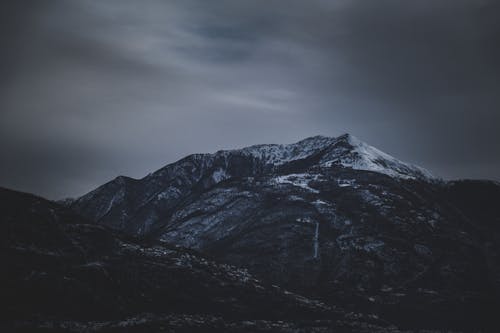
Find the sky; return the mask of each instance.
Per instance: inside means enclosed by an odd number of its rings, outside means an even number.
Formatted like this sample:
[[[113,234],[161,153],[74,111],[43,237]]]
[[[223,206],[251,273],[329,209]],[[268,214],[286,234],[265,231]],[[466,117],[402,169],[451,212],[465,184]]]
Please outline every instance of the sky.
[[[138,178],[191,153],[210,152],[262,143],[291,143],[312,135],[336,136],[347,132],[399,159],[419,165],[446,179],[467,178],[500,179],[500,0],[428,0],[410,1],[388,0],[181,0],[6,0],[0,6],[0,186],[26,191],[54,199],[79,196],[121,174]]]

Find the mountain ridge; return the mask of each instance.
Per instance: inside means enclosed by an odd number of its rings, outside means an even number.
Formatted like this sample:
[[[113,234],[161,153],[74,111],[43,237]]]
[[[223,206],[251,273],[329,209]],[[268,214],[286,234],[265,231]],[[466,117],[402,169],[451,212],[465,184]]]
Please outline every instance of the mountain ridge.
[[[207,188],[232,177],[252,177],[275,172],[287,174],[287,169],[297,169],[297,165],[305,164],[298,169],[304,170],[309,167],[330,168],[348,168],[361,171],[374,172],[401,179],[417,179],[431,182],[438,181],[427,170],[400,161],[360,141],[351,135],[345,134],[338,137],[315,136],[307,138],[291,144],[261,144],[233,150],[220,150],[214,153],[189,155],[173,163],[169,164],[142,178],[137,179],[124,176],[120,176],[75,200],[71,203],[71,207],[81,207],[100,191],[106,192],[110,188],[115,189],[116,195],[109,197],[100,209],[94,211],[95,215],[87,215],[94,220],[98,220],[106,216],[113,207],[117,201],[124,200],[128,188],[142,187],[146,201],[155,200],[154,195],[164,198],[170,198],[177,199],[185,195],[186,191],[198,186]],[[139,207],[147,202],[136,203]],[[122,219],[128,219],[123,214]]]
[[[338,305],[347,311],[369,313],[407,329],[482,330],[493,327],[496,319],[494,310],[500,306],[500,215],[497,208],[500,201],[500,186],[494,182],[466,181],[445,182],[429,176],[425,170],[402,162],[348,135],[335,138],[313,137],[288,145],[261,145],[210,154],[194,154],[168,165],[141,179],[120,176],[67,205],[77,216],[111,232],[147,242],[169,244],[201,253],[224,265],[245,269],[256,278],[331,305]]]
[[[495,246],[500,238],[497,229],[494,199],[486,200],[482,193],[489,193],[500,200],[495,184],[491,188],[476,184],[444,182],[432,176],[425,170],[400,161],[348,135],[337,137],[311,137],[290,145],[260,145],[209,154],[194,154],[168,165],[139,180],[122,177],[75,201],[70,207],[96,223],[142,238],[154,239],[194,249],[229,264],[247,268],[258,277],[297,292],[319,298],[328,303],[335,302],[353,310],[360,307],[410,327],[423,320],[441,327],[464,310],[479,318],[478,308],[487,313],[500,284],[500,270],[495,263],[498,253]],[[463,303],[455,295],[470,295],[471,301]],[[481,201],[471,198],[463,188],[470,188]],[[436,317],[436,312],[443,312],[442,317]],[[448,306],[456,310],[443,311]]]

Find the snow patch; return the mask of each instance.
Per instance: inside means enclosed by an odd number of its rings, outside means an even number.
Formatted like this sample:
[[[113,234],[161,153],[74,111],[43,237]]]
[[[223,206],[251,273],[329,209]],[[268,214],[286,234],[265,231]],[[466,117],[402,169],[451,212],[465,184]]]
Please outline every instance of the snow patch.
[[[157,200],[170,199],[176,199],[180,197],[181,195],[181,191],[177,188],[172,186],[170,187],[169,187],[165,190],[157,194]]]
[[[355,185],[355,180],[353,179],[337,179],[337,185],[340,187],[351,187]]]
[[[302,188],[313,193],[319,193],[319,191],[315,189],[310,187],[309,184],[312,181],[318,180],[319,175],[308,174],[306,173],[299,174],[292,174],[281,176],[276,177],[271,180],[275,184],[290,184],[294,186]]]
[[[252,156],[266,162],[266,164],[271,164],[277,166],[290,162],[307,158],[319,152],[335,142],[338,139],[324,136],[314,136],[292,144],[272,144],[256,145],[241,149],[243,154]]]
[[[371,171],[388,175],[392,177],[404,179],[415,179],[434,180],[435,178],[430,172],[422,168],[401,161],[369,145],[350,135],[343,136],[350,148],[343,147],[334,149],[331,153],[327,154],[320,162],[322,166],[329,167],[333,165],[339,165],[357,170],[362,170]]]
[[[330,204],[326,202],[319,199],[315,200],[314,202],[311,202],[315,205],[327,205],[329,206]]]
[[[212,177],[212,179],[216,182],[214,183],[218,183],[231,177],[226,173],[225,169],[219,168],[213,172]]]
[[[290,195],[289,198],[289,200],[294,201],[306,201],[303,198],[295,195]]]
[[[300,223],[305,223],[307,224],[312,223],[312,219],[309,217],[298,217],[300,218],[296,218],[296,221]]]

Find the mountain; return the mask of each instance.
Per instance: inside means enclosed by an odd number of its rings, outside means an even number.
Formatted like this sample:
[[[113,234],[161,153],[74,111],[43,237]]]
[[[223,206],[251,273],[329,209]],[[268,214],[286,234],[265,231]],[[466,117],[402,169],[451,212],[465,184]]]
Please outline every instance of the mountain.
[[[466,181],[446,182],[434,177],[426,170],[400,161],[347,134],[334,138],[317,136],[289,145],[261,145],[210,154],[195,154],[168,165],[139,180],[121,176],[74,201],[70,206],[72,210],[99,225],[139,238],[167,242],[198,251],[220,262],[247,269],[258,278],[330,304],[336,304],[349,310],[372,313],[406,328],[473,330],[487,329],[496,321],[494,309],[499,308],[500,276],[499,252],[500,234],[497,204],[500,200],[500,186],[493,182]]]
[[[312,137],[290,145],[258,145],[236,150],[218,152],[214,154],[194,154],[167,166],[139,180],[121,176],[89,193],[71,203],[71,207],[84,216],[101,224],[133,234],[144,235],[148,234],[157,227],[159,221],[164,221],[185,202],[187,197],[201,193],[228,179],[236,179],[262,177],[276,175],[285,175],[274,179],[275,183],[288,183],[308,188],[305,184],[325,171],[346,169],[375,172],[400,179],[417,179],[430,182],[435,180],[427,170],[399,161],[347,134],[336,138],[332,138],[320,136]],[[301,173],[295,176],[293,172]]]
[[[372,316],[346,312],[334,306],[329,306],[260,281],[245,270],[217,263],[198,253],[161,242],[146,242],[119,234],[104,227],[89,223],[62,206],[35,196],[0,188],[0,208],[2,212],[0,258],[3,273],[0,279],[1,304],[2,308],[0,327],[2,332],[216,332],[224,331],[237,332],[328,332],[334,330],[361,332],[397,332],[395,328]]]

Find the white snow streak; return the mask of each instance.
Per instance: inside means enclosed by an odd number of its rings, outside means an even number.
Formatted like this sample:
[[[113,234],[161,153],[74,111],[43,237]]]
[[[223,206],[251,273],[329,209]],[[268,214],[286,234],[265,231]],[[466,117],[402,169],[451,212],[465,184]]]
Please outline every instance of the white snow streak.
[[[319,193],[319,191],[309,186],[309,182],[318,179],[318,175],[309,174],[305,173],[299,174],[292,174],[281,176],[275,177],[272,181],[276,184],[290,184],[294,186],[300,187],[314,193]]]
[[[315,232],[313,240],[314,242],[314,258],[318,258],[319,239],[319,222],[316,222],[315,225]]]
[[[229,178],[229,176],[226,172],[226,171],[220,168],[218,168],[218,169],[214,171],[212,175],[212,179],[217,183]]]

